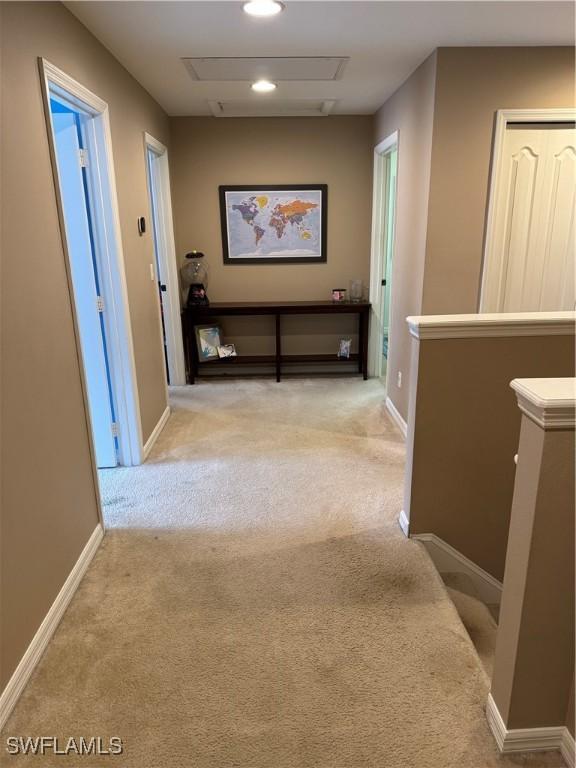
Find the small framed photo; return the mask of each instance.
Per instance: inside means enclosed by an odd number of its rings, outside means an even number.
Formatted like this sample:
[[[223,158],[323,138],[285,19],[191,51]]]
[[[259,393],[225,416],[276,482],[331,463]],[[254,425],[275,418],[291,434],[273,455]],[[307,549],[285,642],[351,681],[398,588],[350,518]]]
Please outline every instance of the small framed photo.
[[[351,351],[351,339],[341,339],[339,342],[338,358],[343,359],[349,359]]]
[[[219,358],[225,358],[236,357],[237,355],[236,349],[234,344],[227,344],[218,346],[217,350]]]
[[[220,328],[217,326],[196,326],[195,328],[198,356],[201,361],[219,358],[218,349],[221,345],[221,339]]]
[[[334,288],[336,289],[332,289],[332,301],[335,303],[344,303],[346,300],[346,289],[338,288]]]

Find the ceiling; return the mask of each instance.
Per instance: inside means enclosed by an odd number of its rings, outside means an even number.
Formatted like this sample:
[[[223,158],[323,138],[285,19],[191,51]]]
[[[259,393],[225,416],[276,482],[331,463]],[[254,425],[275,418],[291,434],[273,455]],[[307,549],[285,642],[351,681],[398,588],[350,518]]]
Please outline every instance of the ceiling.
[[[133,1],[97,2],[82,0],[65,4],[86,25],[171,116],[218,114],[220,104],[234,105],[227,114],[258,113],[258,105],[266,102],[267,115],[274,111],[276,103],[281,114],[290,114],[290,105],[325,105],[321,114],[372,114],[437,46],[500,45],[568,45],[574,43],[574,4],[552,0],[466,1],[390,2],[287,0],[284,12],[271,19],[255,19],[243,13],[241,2],[195,0],[175,2]],[[252,94],[247,80],[195,80],[182,59],[196,57],[348,57],[339,78],[332,80],[282,80],[273,94]]]

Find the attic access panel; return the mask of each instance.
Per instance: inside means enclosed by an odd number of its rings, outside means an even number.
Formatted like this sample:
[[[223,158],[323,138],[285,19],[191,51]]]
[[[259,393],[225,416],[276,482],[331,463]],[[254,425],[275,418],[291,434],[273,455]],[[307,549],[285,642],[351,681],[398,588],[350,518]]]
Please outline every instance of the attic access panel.
[[[349,57],[217,57],[189,58],[183,57],[182,60],[192,78],[196,81],[252,81],[264,78],[274,81],[334,81],[340,79]]]
[[[213,115],[217,117],[298,117],[321,117],[330,114],[337,101],[332,99],[257,99],[250,99],[212,100],[208,102]]]

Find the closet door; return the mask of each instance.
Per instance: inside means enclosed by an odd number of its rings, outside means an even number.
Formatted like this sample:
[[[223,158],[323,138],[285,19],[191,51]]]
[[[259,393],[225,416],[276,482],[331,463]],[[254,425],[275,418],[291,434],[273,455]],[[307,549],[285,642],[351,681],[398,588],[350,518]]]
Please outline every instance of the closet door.
[[[549,197],[544,201],[545,211],[545,224],[542,234],[543,269],[538,308],[542,311],[560,309],[573,309],[575,304],[574,266],[576,242],[575,221],[576,191],[576,154],[574,130],[549,130],[547,149],[547,178],[549,185]]]
[[[574,129],[560,124],[513,124],[508,126],[503,143],[499,182],[496,187],[494,235],[486,263],[485,295],[483,311],[510,312],[574,309],[574,213],[576,185],[576,146]]]

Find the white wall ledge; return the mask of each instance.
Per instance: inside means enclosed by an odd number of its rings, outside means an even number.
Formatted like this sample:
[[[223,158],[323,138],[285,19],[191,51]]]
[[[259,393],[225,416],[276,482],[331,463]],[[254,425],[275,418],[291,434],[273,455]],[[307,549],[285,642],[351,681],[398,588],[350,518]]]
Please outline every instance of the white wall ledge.
[[[570,335],[575,334],[576,324],[576,311],[560,311],[558,312],[495,313],[410,316],[406,318],[411,336],[420,339],[436,339],[459,338]]]
[[[514,379],[510,385],[516,391],[519,407],[525,415],[544,429],[574,429],[576,424],[576,378],[535,378],[531,379]]]

